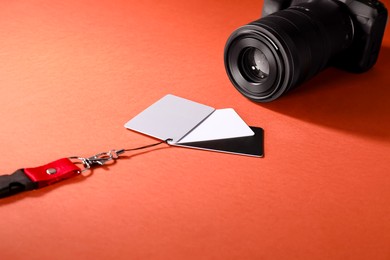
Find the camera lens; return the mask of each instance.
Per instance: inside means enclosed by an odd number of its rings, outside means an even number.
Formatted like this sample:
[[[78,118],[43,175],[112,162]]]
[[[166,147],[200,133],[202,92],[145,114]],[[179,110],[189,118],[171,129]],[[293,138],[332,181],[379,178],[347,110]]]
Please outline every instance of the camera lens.
[[[334,58],[352,44],[354,33],[353,23],[347,7],[341,1],[327,0],[319,0],[303,2],[255,21],[236,30],[229,38],[225,47],[225,67],[229,78],[238,91],[251,100],[259,102],[266,102],[274,100],[324,69]]]
[[[244,49],[241,55],[240,60],[240,68],[239,68],[241,72],[247,80],[256,83],[260,82],[268,76],[269,72],[269,64],[268,60],[265,55],[262,51],[256,48],[252,47],[247,47],[249,48]]]

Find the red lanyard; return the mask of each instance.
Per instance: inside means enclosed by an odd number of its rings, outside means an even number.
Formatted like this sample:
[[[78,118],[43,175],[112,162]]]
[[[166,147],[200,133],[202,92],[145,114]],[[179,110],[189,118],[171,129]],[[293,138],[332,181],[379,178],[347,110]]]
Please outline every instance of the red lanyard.
[[[0,176],[0,198],[6,197],[25,191],[37,189],[53,184],[62,180],[68,179],[79,175],[83,172],[97,166],[101,166],[107,163],[107,162],[116,160],[120,158],[120,156],[127,152],[144,149],[159,145],[164,143],[168,143],[169,139],[153,144],[135,148],[115,150],[111,150],[108,152],[99,153],[93,156],[87,158],[83,157],[75,156],[60,159],[38,167],[20,169],[9,175],[4,175]],[[83,164],[83,169],[77,166],[77,164]]]

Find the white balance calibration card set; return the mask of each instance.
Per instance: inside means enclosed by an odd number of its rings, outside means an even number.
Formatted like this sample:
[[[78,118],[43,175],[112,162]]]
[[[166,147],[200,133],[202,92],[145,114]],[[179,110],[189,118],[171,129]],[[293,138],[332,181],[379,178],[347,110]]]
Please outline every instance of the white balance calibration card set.
[[[126,123],[125,127],[134,131],[154,137],[161,140],[166,140],[170,138],[169,145],[228,153],[259,157],[263,157],[264,153],[264,133],[262,128],[256,127],[248,126],[232,108],[218,109],[189,100],[168,94]]]

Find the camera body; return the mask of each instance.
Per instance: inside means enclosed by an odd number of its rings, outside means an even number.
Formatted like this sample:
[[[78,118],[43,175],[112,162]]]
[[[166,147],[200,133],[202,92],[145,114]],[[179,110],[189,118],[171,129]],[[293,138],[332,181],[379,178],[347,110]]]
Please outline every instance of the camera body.
[[[239,28],[229,37],[225,49],[225,68],[232,83],[242,94],[253,101],[266,102],[274,100],[316,74],[328,66],[334,66],[352,72],[360,73],[368,70],[375,64],[378,57],[387,20],[387,11],[383,4],[377,0],[264,0],[262,18]]]
[[[360,73],[368,70],[374,66],[378,57],[387,20],[387,11],[383,4],[377,0],[334,0],[342,3],[347,7],[354,26],[354,39],[352,45],[342,53],[340,57],[334,59],[332,65],[348,71]],[[262,17],[266,16],[281,10],[294,6],[302,6],[302,4],[317,1],[315,0],[264,0],[264,4],[263,8]]]

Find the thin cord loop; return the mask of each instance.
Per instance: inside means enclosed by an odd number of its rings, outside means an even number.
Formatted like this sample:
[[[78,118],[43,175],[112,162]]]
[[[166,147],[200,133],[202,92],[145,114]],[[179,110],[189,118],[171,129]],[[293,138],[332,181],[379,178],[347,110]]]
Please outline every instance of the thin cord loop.
[[[123,149],[123,151],[128,152],[126,151],[131,151],[144,149],[156,146],[161,144],[164,143],[168,144],[169,141],[172,141],[172,139],[165,139],[167,140],[160,141],[160,142],[148,145],[147,145],[140,147],[135,148]]]
[[[152,147],[165,143],[169,145],[169,141],[172,141],[172,139],[166,139],[166,140],[156,143],[139,147],[133,148],[124,149],[116,150],[111,150],[107,152],[102,152],[87,158],[83,157],[75,156],[69,157],[69,159],[74,160],[76,160],[84,165],[84,169],[80,172],[83,172],[95,166],[101,166],[105,164],[109,161],[115,160],[119,159],[122,154],[126,152],[145,149],[148,148]]]

